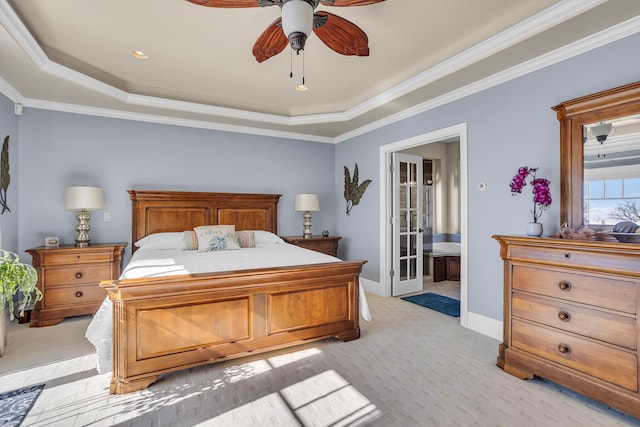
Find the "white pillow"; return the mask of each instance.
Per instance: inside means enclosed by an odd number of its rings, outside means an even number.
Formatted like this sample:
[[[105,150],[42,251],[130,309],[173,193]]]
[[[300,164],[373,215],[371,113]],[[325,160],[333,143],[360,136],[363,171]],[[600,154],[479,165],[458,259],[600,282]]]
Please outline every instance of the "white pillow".
[[[135,242],[135,246],[141,249],[150,249],[173,250],[185,250],[185,245],[182,232],[164,232],[162,233],[157,233],[151,234]]]
[[[248,231],[253,231],[254,233],[256,247],[262,247],[268,245],[284,243],[284,240],[275,234],[264,230],[245,230]]]
[[[235,225],[213,225],[211,226],[205,226],[195,227],[194,230],[196,232],[199,252],[228,250],[241,249],[235,234]]]

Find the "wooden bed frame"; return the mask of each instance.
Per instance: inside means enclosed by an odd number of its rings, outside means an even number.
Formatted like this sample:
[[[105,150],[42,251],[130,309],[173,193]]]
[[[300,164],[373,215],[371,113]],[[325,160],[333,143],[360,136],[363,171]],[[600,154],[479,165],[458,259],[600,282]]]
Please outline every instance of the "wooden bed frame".
[[[159,375],[201,365],[332,337],[347,341],[359,338],[359,275],[365,260],[323,264],[136,279],[105,281],[100,284],[106,289],[113,304],[113,374],[110,386],[111,394],[121,394],[143,389],[157,380]],[[132,206],[132,243],[151,233],[191,230],[194,226],[216,224],[236,224],[236,230],[265,230],[277,233],[277,205],[280,195],[129,190]]]

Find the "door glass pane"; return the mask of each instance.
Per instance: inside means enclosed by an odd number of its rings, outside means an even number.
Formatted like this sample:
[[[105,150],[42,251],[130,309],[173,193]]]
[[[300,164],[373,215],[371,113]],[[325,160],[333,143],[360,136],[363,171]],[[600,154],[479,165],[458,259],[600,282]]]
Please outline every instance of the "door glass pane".
[[[400,278],[401,281],[406,281],[408,277],[407,264],[408,264],[406,259],[402,259],[400,262],[401,267]]]
[[[409,183],[413,185],[417,184],[417,165],[413,163],[411,164],[410,165],[410,172]]]
[[[403,162],[401,162],[400,165],[400,184],[402,185],[406,185],[407,183],[407,163]]]
[[[416,279],[417,277],[416,264],[416,260],[415,258],[411,258],[410,261],[410,278],[412,279]]]
[[[410,237],[410,243],[411,241],[410,250],[410,256],[416,256],[417,251],[416,242],[417,239],[415,234],[412,234]]]
[[[407,242],[408,235],[404,234],[400,236],[400,256],[403,257],[407,257],[408,253]]]
[[[407,211],[404,209],[400,209],[399,217],[400,222],[399,226],[400,228],[400,232],[405,233],[407,232]]]
[[[410,208],[413,209],[417,209],[417,195],[418,187],[414,185],[410,187]]]

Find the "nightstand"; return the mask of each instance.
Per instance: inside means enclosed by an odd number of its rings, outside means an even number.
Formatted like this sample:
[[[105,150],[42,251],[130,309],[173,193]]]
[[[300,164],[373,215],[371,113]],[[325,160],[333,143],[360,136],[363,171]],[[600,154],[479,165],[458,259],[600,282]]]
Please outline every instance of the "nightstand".
[[[341,237],[337,236],[330,236],[326,237],[320,236],[313,236],[310,238],[306,239],[301,236],[282,236],[280,237],[288,243],[336,257],[338,248],[338,243]]]
[[[33,258],[32,264],[36,269],[38,276],[38,287],[42,293],[43,297],[35,306],[31,314],[30,327],[51,326],[59,323],[66,317],[93,314],[97,311],[107,294],[105,290],[99,286],[99,281],[116,279],[120,276],[123,251],[127,243],[116,243],[94,244],[87,247],[76,247],[72,245],[61,245],[57,247],[48,247],[42,246],[26,250]]]

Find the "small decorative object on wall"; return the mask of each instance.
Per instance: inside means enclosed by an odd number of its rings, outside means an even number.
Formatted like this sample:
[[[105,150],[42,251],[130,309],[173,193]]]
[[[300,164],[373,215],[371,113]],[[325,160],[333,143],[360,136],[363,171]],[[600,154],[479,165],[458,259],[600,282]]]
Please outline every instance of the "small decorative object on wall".
[[[552,200],[549,187],[551,182],[542,178],[536,178],[536,173],[539,168],[532,168],[524,166],[519,169],[517,174],[512,179],[510,186],[512,195],[516,195],[521,193],[523,188],[527,185],[527,177],[532,179],[528,182],[532,185],[533,201],[533,210],[531,211],[533,216],[533,221],[527,225],[527,235],[534,236],[538,236],[542,235],[542,224],[537,222],[545,209],[551,204]]]
[[[9,136],[7,135],[4,140],[0,157],[0,205],[2,206],[2,210],[0,214],[4,214],[6,210],[7,211],[11,212],[7,204],[7,193],[8,187],[10,183],[9,164]]]
[[[344,176],[345,180],[344,187],[344,197],[346,201],[346,215],[350,215],[350,212],[353,206],[358,205],[367,188],[372,181],[369,179],[364,181],[360,184],[358,184],[359,177],[358,166],[356,162],[352,179],[348,168],[344,165]]]

